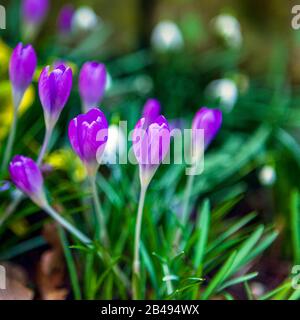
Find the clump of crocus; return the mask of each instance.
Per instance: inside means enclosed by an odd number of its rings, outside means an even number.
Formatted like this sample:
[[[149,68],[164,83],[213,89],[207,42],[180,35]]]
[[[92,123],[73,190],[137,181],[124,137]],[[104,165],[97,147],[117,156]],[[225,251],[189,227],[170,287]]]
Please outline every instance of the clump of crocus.
[[[63,35],[67,35],[71,33],[72,27],[72,20],[75,11],[73,5],[69,4],[68,4],[64,6],[63,6],[60,11],[57,22],[59,32]]]
[[[141,232],[142,218],[144,204],[146,192],[150,182],[159,166],[167,155],[170,145],[170,129],[167,120],[161,115],[154,119],[152,119],[150,123],[145,117],[141,118],[136,125],[133,134],[133,147],[134,153],[139,165],[141,189],[135,231],[134,251],[133,270],[132,289],[133,287],[133,298],[135,299],[139,298],[138,293],[140,274],[140,264],[139,249]]]
[[[53,218],[61,225],[65,228],[77,238],[84,243],[87,244],[91,243],[91,240],[83,234],[60,215],[50,206],[46,198],[44,190],[44,182],[42,174],[37,164],[30,158],[20,155],[16,155],[12,160],[9,165],[9,170],[11,178],[16,187],[29,197],[33,202],[43,209]]]
[[[25,92],[31,83],[33,78],[37,63],[37,59],[36,54],[34,49],[31,45],[27,45],[23,46],[20,42],[13,51],[10,61],[9,68],[9,72],[10,80],[12,85],[13,103],[14,108],[12,125],[8,139],[5,151],[1,168],[1,172],[5,169],[11,156],[11,152],[14,142],[17,124],[17,112]]]
[[[104,93],[106,86],[107,74],[106,70],[105,65],[94,61],[92,62],[87,62],[82,66],[79,77],[79,90],[82,101],[84,111],[88,111],[92,107],[99,105]]]
[[[51,71],[50,70],[50,66],[46,66],[42,71],[39,80],[39,95],[42,106],[44,111],[44,115],[46,127],[46,132],[44,141],[41,152],[40,152],[38,161],[39,165],[46,151],[47,146],[49,142],[53,129],[56,124],[61,112],[66,104],[71,92],[72,84],[72,72],[71,68],[62,64],[58,66]]]
[[[108,246],[109,242],[106,229],[106,224],[104,214],[100,204],[99,198],[97,193],[96,180],[96,176],[107,141],[108,137],[108,123],[103,112],[97,108],[92,108],[85,114],[78,115],[78,116],[71,120],[68,131],[70,143],[74,151],[80,158],[87,170],[90,184],[91,184],[96,215],[100,229],[99,239],[103,242],[104,245]]]
[[[44,21],[47,14],[49,10],[49,0],[23,0],[21,13],[24,21],[24,34],[25,38],[30,39],[34,39],[41,25]]]

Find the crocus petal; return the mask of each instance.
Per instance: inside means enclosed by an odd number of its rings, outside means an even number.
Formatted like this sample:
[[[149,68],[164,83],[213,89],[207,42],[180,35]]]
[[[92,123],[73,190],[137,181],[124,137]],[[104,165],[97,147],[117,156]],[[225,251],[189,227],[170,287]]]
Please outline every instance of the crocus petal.
[[[155,119],[159,116],[161,111],[161,107],[160,102],[156,99],[148,99],[145,104],[143,110],[143,117],[146,119],[145,124],[147,126],[155,121]]]
[[[42,106],[44,110],[46,122],[48,125],[55,124],[70,95],[71,90],[72,86],[72,69],[63,65],[60,65],[50,72],[50,66],[48,66],[43,69],[39,79],[39,94]]]
[[[154,173],[160,164],[164,159],[169,151],[170,141],[170,131],[167,120],[162,116],[158,116],[145,130],[145,125],[146,119],[144,118],[140,119],[136,125],[133,134],[133,147],[134,153],[142,171],[146,171]]]
[[[36,54],[34,48],[30,45],[23,46],[20,42],[13,51],[10,61],[9,70],[10,79],[12,83],[14,90],[18,92],[24,93],[32,81],[33,77],[36,67],[37,63],[37,59]]]
[[[70,4],[66,4],[61,10],[59,14],[58,20],[57,22],[59,31],[64,34],[67,34],[71,32],[72,23],[72,19],[75,11],[73,6]]]
[[[92,108],[85,114],[78,115],[78,116],[71,120],[68,131],[69,135],[69,139],[72,147],[74,151],[81,159],[84,163],[90,166],[99,166],[97,161],[102,154],[104,150],[107,141],[108,131],[108,123],[105,116],[103,112],[97,108]]]
[[[99,63],[95,62],[86,62],[83,66],[80,72],[79,79],[79,91],[84,105],[88,108],[98,105],[102,98],[105,90],[106,85],[107,73],[104,64]]]
[[[196,129],[200,129],[204,130],[204,139],[205,147],[207,147],[212,141],[218,132],[221,127],[222,121],[222,113],[220,110],[216,109],[209,109],[205,107],[202,107],[196,114],[194,118],[192,126],[192,130],[195,131]]]
[[[39,24],[40,23],[44,20],[47,13],[48,13],[49,7],[49,1],[47,0],[23,0],[22,7],[22,14],[24,18],[27,23],[35,24]]]
[[[19,189],[31,197],[38,198],[43,194],[43,178],[40,170],[35,162],[31,159],[23,156],[17,155],[13,159],[10,163],[9,168],[10,175],[13,182]]]

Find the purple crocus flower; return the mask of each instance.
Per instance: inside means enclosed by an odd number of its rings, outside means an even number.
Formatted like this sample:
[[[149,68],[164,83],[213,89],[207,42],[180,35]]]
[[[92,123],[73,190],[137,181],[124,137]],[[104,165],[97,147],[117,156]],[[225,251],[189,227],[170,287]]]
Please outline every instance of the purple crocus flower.
[[[81,114],[71,120],[68,131],[70,143],[74,151],[80,158],[85,165],[88,171],[88,174],[91,176],[95,175],[99,165],[107,141],[108,135],[108,123],[104,114],[100,109],[96,108],[92,108],[85,114]]]
[[[32,81],[34,73],[36,68],[37,62],[37,57],[34,49],[31,45],[27,45],[23,46],[20,42],[13,51],[10,61],[9,70],[9,74],[11,82],[13,87],[13,91],[15,102],[15,104],[19,104],[22,97],[24,93]]]
[[[26,194],[36,203],[40,205],[45,204],[46,200],[43,188],[43,178],[40,170],[36,163],[31,159],[20,155],[16,155],[12,160],[9,165],[9,171],[11,178],[13,182],[17,187],[19,189]]]
[[[24,18],[26,23],[34,25],[38,25],[42,23],[46,16],[48,12],[49,8],[49,1],[47,0],[23,0],[22,7],[22,15]]]
[[[147,186],[150,182],[157,169],[162,162],[166,156],[169,150],[170,144],[170,131],[168,123],[164,116],[160,115],[153,122],[147,126],[146,124],[147,120],[146,118],[141,118],[136,125],[133,134],[133,150],[140,167],[140,176],[142,186]]]
[[[86,112],[89,108],[97,106],[101,100],[105,91],[107,74],[106,70],[105,65],[97,62],[86,62],[83,66],[80,72],[79,79],[79,89],[80,95]]]
[[[143,117],[146,119],[145,124],[147,126],[154,122],[158,116],[159,116],[161,111],[161,107],[160,102],[156,99],[155,99],[151,98],[153,99],[148,99],[145,104],[143,110]]]
[[[207,148],[214,138],[218,132],[221,126],[222,122],[222,112],[218,109],[211,109],[204,107],[202,107],[196,114],[193,120],[192,127],[193,135],[195,134],[195,130],[200,129],[204,130],[204,142],[205,148]]]
[[[57,121],[61,112],[65,105],[70,95],[71,90],[72,86],[72,70],[64,65],[60,65],[50,72],[50,66],[48,66],[43,69],[39,79],[39,94],[42,106],[43,106],[46,124],[47,128],[53,128]]]
[[[64,6],[63,6],[59,14],[57,24],[58,22],[58,28],[60,33],[65,34],[69,34],[71,31],[72,23],[72,19],[75,11],[73,5],[69,4],[68,4]]]

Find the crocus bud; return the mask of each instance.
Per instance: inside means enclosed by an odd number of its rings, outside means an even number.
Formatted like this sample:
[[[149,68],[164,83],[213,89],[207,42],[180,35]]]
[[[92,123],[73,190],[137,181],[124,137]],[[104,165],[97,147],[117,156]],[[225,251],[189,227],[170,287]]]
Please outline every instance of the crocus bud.
[[[105,90],[106,84],[107,73],[104,64],[96,62],[86,62],[82,67],[79,77],[79,90],[83,104],[86,110],[86,111],[90,108],[98,105],[103,96]]]
[[[205,107],[202,107],[196,114],[193,120],[192,126],[193,136],[194,137],[197,129],[200,130],[200,129],[204,130],[204,145],[206,149],[218,132],[221,126],[222,122],[222,113],[220,110],[216,109],[209,109]]]
[[[31,198],[34,202],[40,206],[44,206],[47,203],[43,188],[43,178],[40,170],[36,163],[31,159],[20,155],[16,155],[10,163],[9,168],[10,175],[13,182],[17,187],[19,189]]]
[[[148,99],[145,104],[143,110],[143,116],[145,119],[145,125],[147,126],[154,122],[160,114],[161,110],[161,106],[159,101],[156,99]]]
[[[70,143],[74,151],[80,158],[86,167],[89,175],[94,176],[95,175],[100,163],[108,137],[108,123],[104,114],[100,109],[96,108],[92,108],[85,114],[81,114],[71,120],[68,131]]]
[[[147,119],[145,118],[140,119],[136,125],[133,134],[133,150],[136,158],[139,164],[140,170],[140,179],[142,187],[147,187],[159,166],[162,162],[166,156],[169,150],[170,144],[170,131],[168,123],[164,116],[160,115],[148,126],[145,125]]]
[[[41,24],[44,20],[49,9],[49,1],[47,0],[23,0],[22,7],[22,14],[26,23],[33,25],[37,25]]]
[[[72,86],[72,69],[63,65],[61,65],[50,72],[50,66],[48,66],[43,69],[39,79],[39,94],[42,106],[43,106],[46,125],[48,129],[53,127],[56,123],[59,117],[61,112],[65,105],[70,95],[71,90]]]
[[[17,107],[21,101],[23,95],[26,90],[32,81],[33,77],[36,67],[37,63],[37,59],[36,54],[34,49],[31,45],[27,45],[23,46],[20,42],[13,51],[10,61],[9,70],[10,79],[12,84],[13,89],[13,93],[15,101],[15,106]]]
[[[70,4],[66,4],[68,5],[63,6],[59,14],[57,23],[58,25],[58,29],[61,34],[66,35],[70,33],[72,28],[72,20],[75,11],[73,6]]]

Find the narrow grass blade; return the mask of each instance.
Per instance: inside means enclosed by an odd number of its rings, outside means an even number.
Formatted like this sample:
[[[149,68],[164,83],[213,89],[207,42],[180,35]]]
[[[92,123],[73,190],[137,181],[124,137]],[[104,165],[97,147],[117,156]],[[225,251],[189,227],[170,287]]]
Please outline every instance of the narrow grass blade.
[[[64,230],[60,227],[58,227],[58,229],[62,244],[65,257],[69,273],[72,288],[74,295],[75,300],[80,300],[82,297],[80,287],[79,280],[74,260],[72,254],[70,250],[68,241]]]
[[[294,263],[296,264],[300,264],[300,220],[299,199],[299,194],[296,190],[292,192],[291,199],[291,205],[290,203],[291,211],[291,232],[293,249],[294,257]]]
[[[203,300],[204,300],[208,299],[211,295],[215,293],[218,288],[218,287],[222,285],[224,280],[231,272],[237,253],[235,250],[229,257],[225,263],[222,267],[213,278],[204,292],[201,298]]]
[[[248,281],[254,278],[258,275],[258,272],[254,272],[243,276],[232,279],[224,283],[218,290],[218,292],[219,292],[231,286],[236,285],[242,283],[246,281]]]

